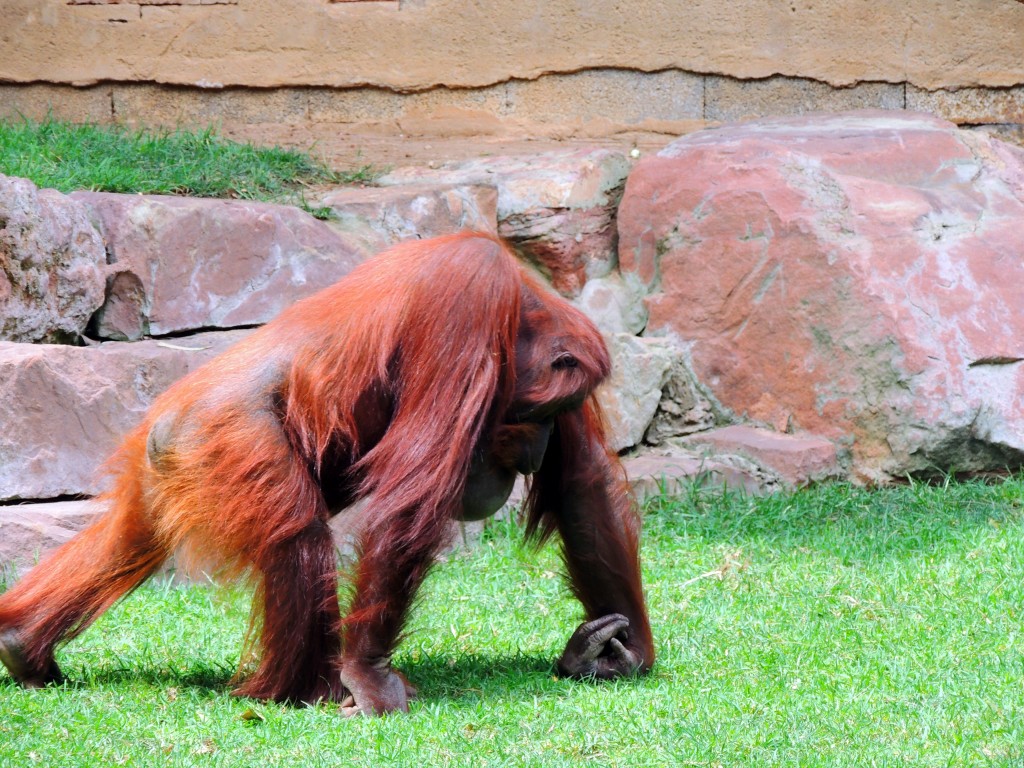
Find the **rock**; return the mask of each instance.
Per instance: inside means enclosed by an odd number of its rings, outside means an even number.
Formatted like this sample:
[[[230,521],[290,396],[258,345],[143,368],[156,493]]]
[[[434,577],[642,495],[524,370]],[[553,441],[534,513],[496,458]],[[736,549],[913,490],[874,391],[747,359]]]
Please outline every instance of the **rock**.
[[[26,571],[51,551],[67,541],[91,522],[100,509],[87,501],[61,501],[50,503],[0,506],[0,575]]]
[[[644,292],[638,281],[631,275],[624,277],[616,271],[606,276],[588,280],[574,302],[598,327],[604,334],[621,333],[639,334],[645,327],[647,320],[647,312],[643,302]]]
[[[722,454],[738,455],[749,459],[778,476],[788,486],[798,488],[817,482],[842,476],[836,445],[830,441],[814,435],[790,435],[744,425],[732,425],[695,434],[676,443],[682,447],[700,450],[712,457]]]
[[[749,460],[736,456],[719,456],[709,458],[696,453],[676,449],[626,458],[623,462],[632,491],[638,500],[662,494],[679,495],[693,488],[720,488],[752,494],[761,494],[773,492],[781,488],[778,479]]]
[[[72,342],[80,337],[93,313],[103,302],[106,257],[102,240],[90,222],[83,206],[55,190],[38,188],[29,181],[0,175],[0,339],[21,342]]]
[[[659,445],[671,439],[710,429],[723,417],[718,414],[714,405],[701,390],[689,365],[683,355],[677,352],[669,369],[657,408],[644,435],[644,443],[651,445]]]
[[[266,322],[290,304],[340,279],[372,253],[359,243],[297,208],[259,202],[79,192],[71,197],[90,209],[105,240],[111,263],[107,302],[97,316],[94,330],[100,338],[129,339],[203,329],[242,327]]]
[[[551,281],[554,287],[565,296],[576,296],[589,278],[606,275],[615,265],[615,236],[614,215],[630,165],[626,156],[613,150],[557,150],[530,156],[493,157],[445,164],[436,169],[424,168],[400,169],[380,178],[381,185],[437,183],[448,184],[486,184],[497,188],[498,233],[513,242]]]
[[[874,481],[931,471],[1007,469],[1024,464],[1024,280],[1020,235],[1024,212],[1024,151],[920,113],[866,112],[760,121],[699,132],[674,142],[656,156],[641,160],[631,174],[619,213],[621,268],[638,276],[650,290],[647,334],[672,333],[687,341],[695,374],[717,401],[737,415],[785,431],[812,431],[850,448],[855,476]]]
[[[335,229],[364,237],[371,252],[375,252],[402,240],[438,236],[469,229],[490,232],[497,232],[497,195],[493,187],[479,185],[447,186],[412,185],[397,187],[342,188],[331,192],[322,198],[322,204],[331,209],[333,217],[328,223]]]
[[[46,499],[69,495],[91,494],[99,490],[97,469],[127,431],[137,423],[156,396],[176,380],[247,335],[248,331],[206,333],[172,342],[145,341],[132,343],[109,342],[92,348],[0,342],[0,478],[0,499]]]
[[[658,406],[675,351],[670,343],[662,339],[648,339],[620,333],[606,337],[612,361],[612,375],[597,389],[597,397],[608,428],[608,437],[611,447],[617,451],[636,445],[640,442]]]

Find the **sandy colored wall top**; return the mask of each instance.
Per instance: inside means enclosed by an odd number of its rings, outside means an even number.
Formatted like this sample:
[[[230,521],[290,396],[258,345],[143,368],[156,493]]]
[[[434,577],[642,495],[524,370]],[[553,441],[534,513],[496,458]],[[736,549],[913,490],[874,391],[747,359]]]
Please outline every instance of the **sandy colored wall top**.
[[[437,86],[474,87],[550,73],[605,67],[650,71],[676,69],[748,79],[783,74],[844,86],[864,81],[905,82],[927,89],[1024,84],[1024,3],[1017,0],[733,0],[656,1],[652,0],[521,0],[517,2],[471,3],[464,0],[393,0],[389,2],[302,0],[3,0],[0,30],[0,81],[88,84],[104,81],[145,82],[206,86],[377,86],[399,90],[419,90]]]

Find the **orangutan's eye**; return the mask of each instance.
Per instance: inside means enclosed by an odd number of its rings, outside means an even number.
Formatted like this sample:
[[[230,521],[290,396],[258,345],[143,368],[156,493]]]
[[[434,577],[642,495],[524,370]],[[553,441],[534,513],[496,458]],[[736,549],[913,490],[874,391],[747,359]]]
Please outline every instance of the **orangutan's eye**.
[[[561,353],[553,362],[551,367],[555,370],[560,370],[572,368],[576,368],[578,365],[578,360],[572,355],[568,353]]]

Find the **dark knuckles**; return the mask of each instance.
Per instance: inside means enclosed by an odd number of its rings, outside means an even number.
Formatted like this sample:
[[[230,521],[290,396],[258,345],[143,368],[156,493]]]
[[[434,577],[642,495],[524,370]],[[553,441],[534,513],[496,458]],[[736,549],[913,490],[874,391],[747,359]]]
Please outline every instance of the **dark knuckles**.
[[[636,654],[627,647],[629,620],[621,614],[610,614],[580,625],[570,638],[562,655],[556,664],[560,676],[575,678],[592,678],[606,679],[635,673],[642,665]]]

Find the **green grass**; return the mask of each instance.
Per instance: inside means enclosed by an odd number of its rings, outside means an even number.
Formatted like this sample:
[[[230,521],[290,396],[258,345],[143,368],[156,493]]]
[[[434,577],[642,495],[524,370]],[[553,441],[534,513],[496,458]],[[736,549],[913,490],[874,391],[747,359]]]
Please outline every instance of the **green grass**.
[[[142,588],[58,655],[71,683],[42,691],[21,691],[0,674],[0,765],[361,766],[400,765],[623,766],[1024,766],[1024,586],[1024,479],[995,484],[958,483],[867,491],[838,484],[760,499],[706,492],[653,502],[647,513],[643,554],[647,592],[660,656],[654,672],[645,679],[597,685],[554,679],[551,663],[580,617],[560,581],[557,552],[549,547],[535,554],[509,524],[493,524],[479,549],[451,557],[431,574],[396,660],[422,693],[408,715],[344,721],[334,707],[296,708],[234,699],[226,695],[246,623],[247,597],[243,592],[157,585]]]
[[[134,131],[116,126],[77,125],[51,120],[40,122],[25,120],[0,123],[0,174],[28,178],[38,186],[54,188],[64,192],[84,189],[105,192],[186,195],[204,197],[253,199],[302,204],[302,192],[312,185],[353,183],[371,181],[375,172],[368,166],[346,173],[336,173],[304,153],[278,148],[262,148],[221,138],[213,129],[197,131]]]

